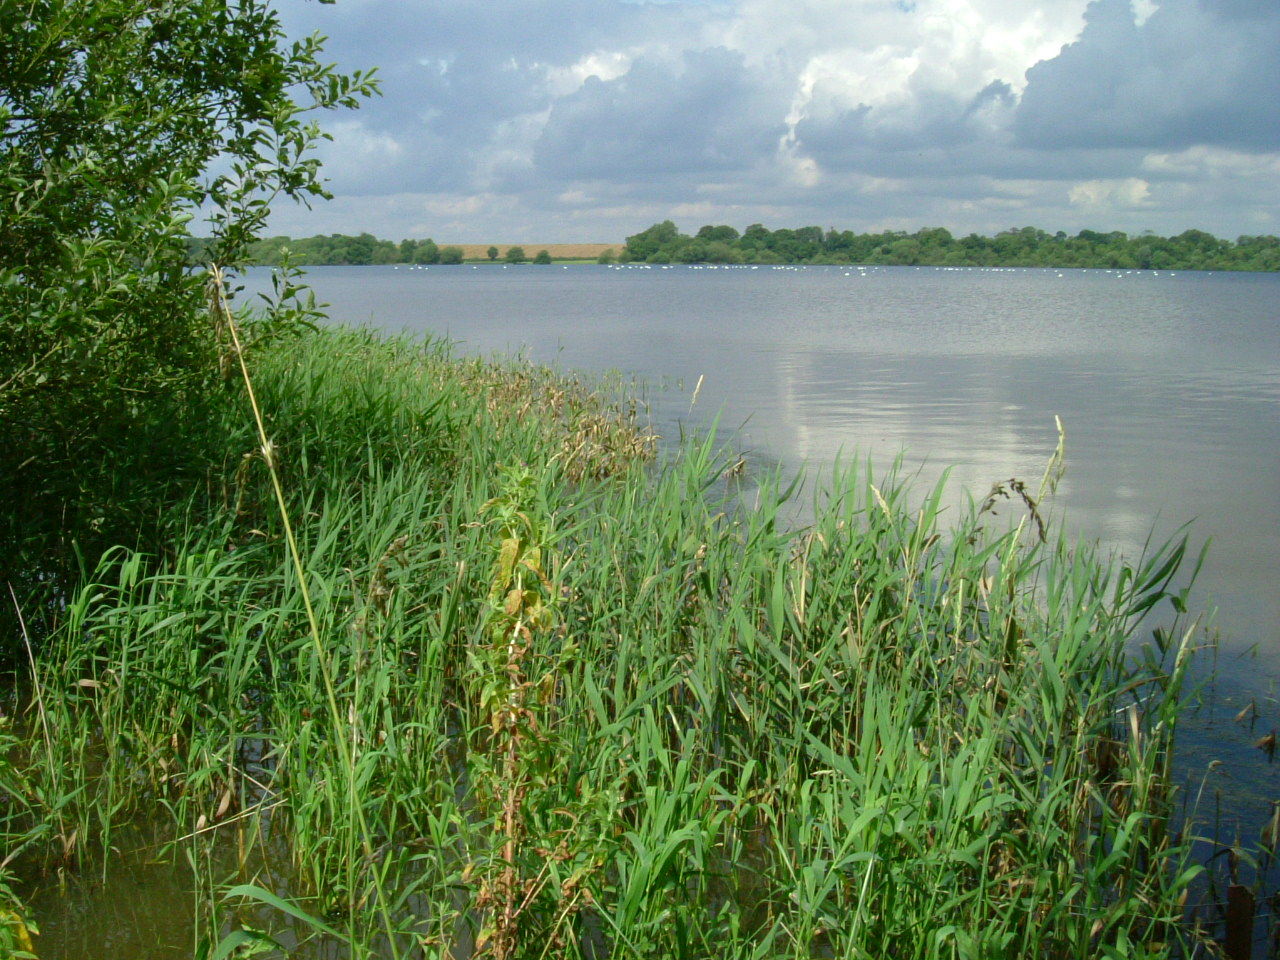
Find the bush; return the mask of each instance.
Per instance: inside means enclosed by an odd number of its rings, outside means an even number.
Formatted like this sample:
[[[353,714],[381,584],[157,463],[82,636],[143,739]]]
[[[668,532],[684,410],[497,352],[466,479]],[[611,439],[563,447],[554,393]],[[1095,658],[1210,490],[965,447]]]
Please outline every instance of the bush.
[[[461,264],[464,259],[464,252],[462,247],[450,245],[440,248],[439,253],[439,263],[449,265],[454,265]]]
[[[376,88],[370,75],[344,76],[318,61],[321,37],[287,45],[276,13],[262,0],[195,0],[171,5],[139,0],[33,0],[0,8],[0,202],[0,439],[0,472],[7,480],[0,526],[0,580],[44,581],[57,557],[69,565],[76,546],[137,541],[139,524],[157,516],[156,487],[194,468],[188,442],[202,430],[201,408],[218,375],[220,346],[205,310],[205,278],[188,267],[189,224],[200,210],[211,210],[213,238],[199,247],[208,261],[235,268],[260,234],[277,193],[303,200],[326,195],[311,150],[322,134],[300,116],[314,107],[351,106]],[[280,291],[287,300],[298,288],[286,282]],[[264,324],[257,335],[277,332]]]
[[[552,258],[547,250],[543,249],[536,254],[533,261],[536,264],[551,264]]]

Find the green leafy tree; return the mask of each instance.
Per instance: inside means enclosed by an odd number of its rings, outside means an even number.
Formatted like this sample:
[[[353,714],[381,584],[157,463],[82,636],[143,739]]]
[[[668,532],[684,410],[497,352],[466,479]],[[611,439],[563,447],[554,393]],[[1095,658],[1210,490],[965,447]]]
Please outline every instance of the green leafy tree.
[[[439,263],[447,265],[457,265],[463,263],[464,257],[464,251],[460,246],[448,245],[439,249]]]
[[[730,243],[739,239],[739,232],[731,226],[725,225],[703,225],[696,234],[696,238],[712,242],[718,241]]]
[[[536,254],[533,260],[535,264],[547,265],[553,262],[548,250],[543,249]]]
[[[326,196],[313,148],[324,136],[307,111],[353,105],[376,89],[371,74],[344,75],[320,61],[322,37],[287,43],[277,15],[265,0],[28,0],[0,5],[0,390],[0,474],[6,477],[6,505],[0,509],[0,554],[35,578],[48,572],[13,547],[17,543],[57,540],[65,557],[74,538],[123,536],[133,509],[156,514],[156,503],[142,502],[141,485],[185,467],[181,433],[197,430],[199,404],[217,375],[220,347],[205,307],[204,278],[188,264],[190,223],[208,210],[211,238],[199,248],[201,257],[233,269],[244,261],[279,196],[305,201]],[[280,317],[307,315],[278,313],[249,332],[259,337],[277,331]],[[288,300],[300,289],[286,277],[279,290]]]
[[[441,253],[439,248],[432,238],[428,238],[419,243],[415,253],[415,258],[413,262],[416,264],[433,264],[440,263]]]
[[[617,259],[617,255],[613,249],[610,248],[603,251],[597,259],[597,263],[606,265],[614,263]]]
[[[648,260],[664,248],[669,247],[679,239],[679,234],[674,222],[668,220],[652,226],[641,232],[626,239],[626,248],[631,259],[642,261]]]
[[[498,247],[490,245],[486,252],[488,258],[491,262],[496,261],[499,255]]]
[[[527,260],[523,247],[519,246],[513,246],[508,248],[505,255],[505,259],[508,263],[517,264],[526,262]]]

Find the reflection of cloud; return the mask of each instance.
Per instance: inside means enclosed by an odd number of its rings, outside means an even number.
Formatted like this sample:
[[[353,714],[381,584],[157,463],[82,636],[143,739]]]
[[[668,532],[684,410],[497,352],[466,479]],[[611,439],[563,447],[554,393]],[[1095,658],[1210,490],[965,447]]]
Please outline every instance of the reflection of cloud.
[[[981,498],[995,481],[1038,474],[1053,448],[1051,416],[1046,433],[1043,411],[1025,409],[1008,401],[1020,360],[995,358],[981,362],[922,356],[900,362],[814,348],[810,345],[783,345],[776,364],[777,408],[766,424],[754,426],[751,433],[789,463],[827,464],[856,455],[886,469],[898,455],[905,455],[907,471],[917,473],[922,487],[933,487],[947,470],[950,478],[945,504],[956,509],[969,497]]]

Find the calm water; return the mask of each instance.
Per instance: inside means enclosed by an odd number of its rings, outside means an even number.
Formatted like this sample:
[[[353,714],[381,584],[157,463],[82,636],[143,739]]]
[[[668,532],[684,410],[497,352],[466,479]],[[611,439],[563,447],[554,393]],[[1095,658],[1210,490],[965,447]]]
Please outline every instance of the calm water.
[[[1253,841],[1280,793],[1280,770],[1251,745],[1280,721],[1280,275],[906,268],[468,267],[315,268],[309,279],[335,321],[448,336],[471,355],[514,351],[567,368],[622,371],[646,381],[657,427],[669,437],[718,413],[755,469],[820,470],[840,456],[868,456],[882,466],[901,454],[926,485],[951,468],[951,502],[985,495],[993,482],[1015,477],[1037,481],[1056,442],[1055,414],[1067,430],[1068,469],[1054,508],[1072,530],[1134,557],[1151,531],[1167,536],[1188,520],[1194,543],[1213,542],[1198,594],[1201,607],[1216,607],[1220,644],[1202,663],[1217,670],[1204,707],[1183,726],[1179,767],[1192,795],[1205,783],[1201,829],[1225,840]],[[91,877],[35,891],[32,907],[44,927],[41,956],[181,957],[191,936],[192,896],[186,871],[140,858],[129,860],[105,886]],[[1260,709],[1253,724],[1237,724],[1232,717],[1253,698]],[[266,271],[252,272],[245,293],[266,289]]]
[[[867,456],[884,465],[901,453],[924,485],[951,469],[953,502],[985,495],[992,483],[1015,476],[1037,481],[1056,442],[1055,414],[1066,426],[1068,465],[1055,507],[1072,531],[1135,557],[1150,533],[1166,537],[1187,521],[1195,545],[1211,540],[1209,560],[1200,581],[1200,606],[1215,609],[1220,647],[1203,665],[1217,667],[1210,705],[1187,724],[1182,765],[1189,775],[1202,775],[1212,759],[1224,760],[1207,782],[1231,798],[1224,818],[1253,832],[1280,795],[1280,775],[1251,744],[1280,720],[1280,275],[1080,270],[812,267],[486,267],[314,267],[309,280],[335,321],[451,337],[465,353],[517,352],[570,369],[623,371],[646,382],[659,431],[676,436],[678,421],[697,424],[718,413],[757,466],[819,471],[840,456]],[[1260,714],[1250,726],[1230,721],[1252,698]],[[253,271],[247,292],[264,288],[266,271]]]

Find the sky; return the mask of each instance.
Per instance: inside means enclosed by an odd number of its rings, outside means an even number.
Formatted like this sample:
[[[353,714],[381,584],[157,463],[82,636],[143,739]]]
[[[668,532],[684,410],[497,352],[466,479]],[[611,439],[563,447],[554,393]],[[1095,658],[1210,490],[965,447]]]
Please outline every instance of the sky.
[[[340,0],[334,5],[282,0],[278,9],[290,35],[327,34],[326,56],[346,69],[378,67],[383,93],[357,111],[327,114],[321,122],[334,139],[320,150],[333,199],[314,208],[279,208],[272,229],[294,235],[368,232],[391,239],[433,237],[440,242],[614,242],[667,218],[689,233],[704,224],[835,227],[859,232],[944,226],[958,235],[1032,225],[1052,231],[1089,229],[1175,234],[1192,227],[1226,237],[1280,233],[1280,3],[1275,0],[662,0]]]

